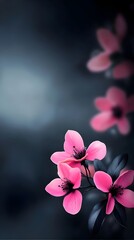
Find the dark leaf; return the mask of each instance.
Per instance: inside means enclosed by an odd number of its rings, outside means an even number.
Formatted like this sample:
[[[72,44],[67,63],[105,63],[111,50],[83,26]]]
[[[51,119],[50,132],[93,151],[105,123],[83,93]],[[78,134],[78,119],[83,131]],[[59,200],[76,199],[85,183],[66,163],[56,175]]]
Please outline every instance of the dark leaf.
[[[108,201],[104,200],[101,202],[96,204],[93,208],[90,214],[88,222],[88,227],[91,234],[96,234],[98,233],[105,218],[106,214],[106,202]]]
[[[99,160],[94,160],[94,165],[95,171],[102,171],[106,172],[106,168],[103,162]]]
[[[126,227],[126,215],[125,206],[124,208],[121,204],[120,205],[117,201],[114,208],[113,214],[118,223],[122,226]]]
[[[111,163],[107,171],[108,174],[111,175],[111,176],[114,182],[116,179],[117,179],[120,173],[120,172],[125,166],[127,162],[128,158],[128,154],[124,154],[117,156]]]

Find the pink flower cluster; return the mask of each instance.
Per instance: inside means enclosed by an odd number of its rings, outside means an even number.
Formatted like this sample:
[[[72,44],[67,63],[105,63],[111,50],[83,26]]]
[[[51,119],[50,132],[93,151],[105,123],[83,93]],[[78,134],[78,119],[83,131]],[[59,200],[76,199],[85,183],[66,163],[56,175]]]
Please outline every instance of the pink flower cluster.
[[[45,190],[49,193],[54,196],[61,196],[65,195],[63,202],[63,206],[66,211],[71,214],[75,214],[79,212],[81,208],[82,200],[82,196],[79,190],[76,190],[80,187],[81,183],[82,174],[81,173],[82,168],[85,162],[85,160],[92,161],[96,159],[101,160],[105,157],[106,153],[106,148],[105,144],[99,141],[95,141],[91,143],[87,149],[84,145],[83,139],[82,139],[81,135],[77,132],[69,129],[65,135],[64,147],[64,151],[60,152],[56,152],[52,154],[51,159],[53,163],[57,164],[58,174],[58,176],[61,178],[57,178],[53,180],[46,186]]]
[[[121,14],[118,14],[115,20],[114,29],[115,27],[115,33],[105,28],[101,28],[97,30],[97,39],[103,49],[103,51],[89,60],[87,64],[87,68],[91,71],[96,72],[106,71],[108,68],[112,67],[112,76],[116,79],[124,79],[129,78],[134,75],[134,63],[132,56],[127,56],[131,54],[125,54],[122,45],[123,41],[126,36],[128,27],[126,22],[124,18]],[[103,132],[112,127],[116,125],[120,133],[124,135],[129,134],[131,127],[127,117],[128,113],[134,111],[134,95],[127,97],[125,92],[121,89],[117,87],[112,87],[108,89],[105,97],[97,97],[94,102],[97,109],[101,112],[95,116],[90,120],[90,124],[93,129],[100,132]]]
[[[100,193],[105,193],[105,198],[102,202],[98,202],[93,208],[88,222],[92,225],[92,229],[97,226],[98,230],[106,215],[113,214],[118,222],[122,224],[122,218],[125,218],[124,207],[130,208],[134,208],[134,192],[128,188],[134,181],[134,170],[124,170],[127,162],[127,154],[117,156],[110,164],[107,169],[103,161],[98,161],[105,158],[107,152],[106,145],[102,142],[97,140],[93,142],[86,148],[83,140],[80,134],[76,131],[72,130],[68,130],[65,135],[65,138],[63,146],[64,151],[58,151],[53,153],[50,158],[53,163],[57,165],[57,171],[58,177],[52,180],[44,189],[51,195],[57,197],[63,196],[63,206],[65,211],[73,215],[78,213],[81,210],[83,197],[82,189],[87,188],[87,190],[95,189],[100,191]],[[113,77],[117,79],[122,79],[130,77],[134,74],[134,62],[128,59],[123,60],[115,63],[113,59],[117,60],[118,56],[123,56],[122,60],[125,55],[122,48],[122,43],[125,38],[127,31],[127,24],[123,16],[119,14],[115,21],[115,33],[114,33],[107,29],[97,29],[97,38],[104,52],[102,52],[88,61],[87,66],[88,69],[94,72],[99,72],[104,71],[113,66],[112,73]],[[108,89],[105,97],[97,97],[94,102],[96,107],[100,112],[90,120],[90,124],[93,129],[97,131],[102,132],[116,125],[120,133],[124,135],[130,132],[131,127],[127,116],[129,113],[134,111],[134,95],[129,96],[121,89],[115,86]],[[87,180],[89,186],[83,186],[83,177]],[[94,224],[96,220],[98,224]]]
[[[90,172],[87,173],[87,168],[89,172],[90,171],[85,161],[93,161],[97,159],[102,160],[106,155],[106,148],[105,144],[99,141],[95,141],[91,143],[87,149],[84,145],[83,139],[79,133],[70,129],[65,135],[64,147],[64,151],[60,152],[56,152],[52,154],[51,159],[57,166],[58,177],[51,181],[45,188],[48,193],[56,197],[64,196],[63,202],[63,206],[66,211],[72,215],[76,214],[80,211],[82,204],[82,199],[81,186],[83,173],[82,169],[84,166],[85,170],[87,179],[89,179],[89,175],[91,178]],[[93,188],[97,188],[103,192],[107,193],[107,199],[106,214],[110,214],[113,211],[116,200],[117,201],[124,206],[130,208],[134,207],[134,192],[130,190],[125,188],[133,183],[134,179],[134,171],[130,170],[125,171],[113,182],[111,176],[105,172],[101,171],[96,171],[93,176],[94,185],[89,185],[89,189],[93,187]]]

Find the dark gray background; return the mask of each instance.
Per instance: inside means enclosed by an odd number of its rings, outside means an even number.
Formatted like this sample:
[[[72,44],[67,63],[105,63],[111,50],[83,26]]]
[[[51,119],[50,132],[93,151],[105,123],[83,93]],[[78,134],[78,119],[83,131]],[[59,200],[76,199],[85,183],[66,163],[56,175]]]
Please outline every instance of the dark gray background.
[[[72,216],[66,213],[62,206],[62,198],[54,198],[45,192],[44,188],[49,181],[56,177],[56,167],[49,159],[51,154],[57,150],[62,150],[62,146],[65,132],[69,129],[73,129],[79,132],[84,137],[86,147],[93,141],[97,139],[103,141],[107,145],[108,151],[108,158],[111,159],[120,153],[129,152],[129,167],[134,169],[134,154],[133,150],[134,142],[133,132],[134,127],[132,113],[129,117],[133,127],[131,133],[127,136],[123,136],[119,135],[115,128],[104,133],[97,133],[92,130],[88,123],[89,120],[97,111],[93,105],[93,101],[95,97],[104,95],[108,87],[115,85],[122,87],[127,93],[133,93],[133,81],[123,82],[114,81],[111,77],[107,78],[103,74],[95,74],[88,72],[85,66],[92,52],[96,49],[100,49],[95,36],[95,30],[101,26],[110,26],[119,12],[123,13],[129,24],[129,34],[132,35],[133,31],[133,18],[134,12],[130,6],[131,1],[109,1],[77,0],[0,0],[0,239],[7,238],[18,239],[22,238],[63,239],[91,239],[88,230],[87,222],[89,213],[94,201],[90,196],[85,199],[81,212],[77,216]],[[101,232],[96,238],[115,239],[119,238],[134,239],[133,218],[133,209],[127,210],[128,220],[128,226],[126,230],[118,226],[111,217],[109,217]]]

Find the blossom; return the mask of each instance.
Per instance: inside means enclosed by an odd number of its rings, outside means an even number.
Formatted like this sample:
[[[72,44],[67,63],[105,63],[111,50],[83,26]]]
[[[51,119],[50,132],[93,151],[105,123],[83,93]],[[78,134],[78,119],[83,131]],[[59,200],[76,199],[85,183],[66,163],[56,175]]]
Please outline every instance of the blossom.
[[[72,130],[68,130],[65,135],[64,147],[64,151],[56,152],[51,155],[51,159],[53,163],[57,164],[60,162],[65,162],[71,166],[72,167],[79,167],[79,169],[84,162],[84,160],[88,160],[92,161],[96,159],[101,160],[105,157],[106,153],[106,148],[105,144],[99,141],[95,141],[91,143],[87,149],[85,148],[83,140],[80,134],[76,131]]]
[[[131,190],[125,188],[127,187],[133,183],[134,179],[134,172],[133,170],[129,170],[127,171],[126,171],[119,176],[114,183],[113,183],[112,179],[110,175],[102,171],[98,171],[94,174],[94,178],[93,179],[95,184],[97,188],[103,192],[108,193],[108,199],[106,207],[106,214],[111,214],[114,208],[116,201],[118,202],[125,207],[130,208],[134,208],[134,192]]]
[[[63,202],[63,206],[65,210],[69,213],[73,215],[78,213],[80,211],[82,203],[82,195],[80,191],[76,189],[78,189],[80,187],[81,183],[81,173],[79,168],[72,168],[68,165],[65,163],[60,163],[58,166],[58,176],[61,178],[57,178],[53,180],[46,186],[45,190],[50,194],[56,197],[63,196],[65,196]]]
[[[126,22],[124,18],[120,13],[116,18],[115,21],[115,34],[109,30],[108,29],[102,28],[98,29],[96,33],[98,42],[104,50],[105,51],[101,52],[97,55],[90,59],[87,63],[87,68],[91,71],[95,72],[99,72],[104,71],[111,67],[113,63],[117,56],[122,56],[123,54],[123,60],[125,58],[121,45],[122,41],[126,35],[127,30],[127,26]],[[134,74],[134,62],[130,60],[125,59],[120,62],[115,66],[113,68],[113,77],[117,79],[120,79],[129,77]]]
[[[127,97],[124,91],[116,87],[112,87],[110,88],[109,88],[106,94],[106,97],[99,97],[95,99],[95,103],[96,107],[102,112],[93,117],[90,121],[90,123],[93,129],[97,131],[104,131],[111,127],[115,125],[117,125],[118,128],[120,133],[123,134],[127,134],[130,130],[130,124],[126,116],[129,112],[134,111],[134,95],[131,96],[127,98]]]
[[[116,79],[128,78],[132,76],[133,74],[134,76],[134,62],[133,62],[129,60],[125,60],[115,66],[113,69],[113,77]]]
[[[105,51],[101,52],[96,56],[95,56],[88,61],[87,63],[87,67],[90,71],[97,72],[105,71],[106,70],[112,66],[112,61],[110,57],[113,54],[117,52],[120,52],[120,43],[118,40],[117,36],[107,29],[103,28],[101,28],[97,30],[97,39],[101,46],[104,50]]]

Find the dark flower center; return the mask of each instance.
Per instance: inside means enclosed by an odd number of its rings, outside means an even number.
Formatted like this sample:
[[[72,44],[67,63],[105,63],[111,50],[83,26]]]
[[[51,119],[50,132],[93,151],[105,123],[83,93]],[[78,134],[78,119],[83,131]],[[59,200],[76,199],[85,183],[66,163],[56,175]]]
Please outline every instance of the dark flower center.
[[[113,116],[119,119],[121,118],[123,114],[123,109],[122,111],[121,107],[117,107],[119,106],[115,107],[112,108]]]
[[[73,150],[74,152],[73,157],[77,159],[80,159],[84,157],[86,153],[86,148],[82,149],[84,150],[78,151],[75,146],[73,146]]]
[[[66,179],[64,179],[62,184],[57,186],[60,187],[64,190],[62,191],[64,191],[68,193],[69,193],[73,191],[73,187],[74,185],[70,180]]]
[[[118,195],[122,195],[123,193],[123,188],[122,187],[117,185],[113,185],[110,189],[109,193],[110,192],[114,198],[115,197]]]

